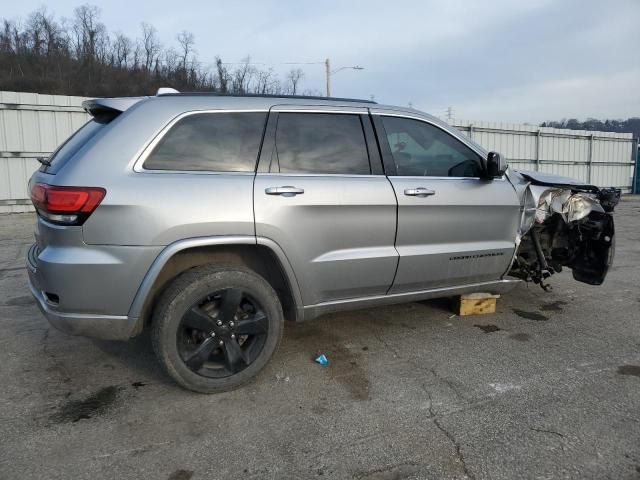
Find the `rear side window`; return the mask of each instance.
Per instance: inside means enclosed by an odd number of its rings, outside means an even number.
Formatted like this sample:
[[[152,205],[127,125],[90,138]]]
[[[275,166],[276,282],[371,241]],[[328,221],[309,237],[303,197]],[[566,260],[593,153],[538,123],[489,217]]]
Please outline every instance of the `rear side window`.
[[[112,115],[97,116],[85,124],[63,143],[49,158],[50,166],[44,166],[40,169],[49,173],[56,173],[65,164],[92,138],[110,122],[116,116]]]
[[[276,151],[281,173],[351,174],[371,174],[369,158],[360,116],[351,114],[311,113],[279,113],[276,132]]]
[[[266,112],[247,112],[245,113],[208,113],[188,115],[177,122],[164,136],[144,163],[143,168],[150,170],[171,170],[233,172],[254,172],[266,118]]]

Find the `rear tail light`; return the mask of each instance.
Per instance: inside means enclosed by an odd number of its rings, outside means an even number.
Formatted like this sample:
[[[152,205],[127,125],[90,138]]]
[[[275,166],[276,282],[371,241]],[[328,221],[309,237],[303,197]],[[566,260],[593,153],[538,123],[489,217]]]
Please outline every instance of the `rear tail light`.
[[[53,223],[67,225],[81,225],[97,207],[103,199],[106,194],[106,189],[98,187],[71,187],[55,186],[39,183],[35,183],[31,189],[31,200],[38,213],[44,218]]]

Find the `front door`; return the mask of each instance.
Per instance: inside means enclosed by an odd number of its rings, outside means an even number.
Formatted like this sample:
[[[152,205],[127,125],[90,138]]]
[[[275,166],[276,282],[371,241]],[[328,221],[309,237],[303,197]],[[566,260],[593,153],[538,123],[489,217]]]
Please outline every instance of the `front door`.
[[[254,201],[256,236],[274,240],[284,251],[295,272],[305,306],[335,300],[383,294],[391,287],[399,256],[394,247],[396,220],[396,201],[392,186],[384,175],[370,119],[365,109],[299,108],[288,106],[284,109],[273,108],[270,114],[254,186]]]
[[[520,204],[512,185],[504,178],[489,180],[481,179],[482,157],[473,149],[444,129],[425,120],[375,112],[374,117],[388,174],[398,200],[398,226],[396,247],[400,255],[398,270],[390,293],[395,293],[469,284],[500,279],[512,260],[520,214]]]

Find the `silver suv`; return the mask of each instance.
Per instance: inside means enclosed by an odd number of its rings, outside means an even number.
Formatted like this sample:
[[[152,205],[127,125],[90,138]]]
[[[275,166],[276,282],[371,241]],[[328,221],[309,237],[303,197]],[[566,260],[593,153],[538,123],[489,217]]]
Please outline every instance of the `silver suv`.
[[[83,104],[93,118],[51,155],[29,181],[32,200],[38,214],[35,243],[28,253],[30,288],[46,318],[58,329],[72,334],[109,339],[128,339],[149,328],[156,353],[164,369],[183,387],[204,393],[236,388],[256,375],[274,354],[282,335],[284,319],[307,320],[328,312],[475,292],[504,292],[520,281],[533,281],[547,287],[546,278],[566,265],[578,281],[601,284],[613,257],[613,210],[620,193],[538,173],[509,171],[497,153],[490,153],[450,126],[419,111],[358,100],[303,97],[235,96],[169,93],[153,97],[94,99]]]

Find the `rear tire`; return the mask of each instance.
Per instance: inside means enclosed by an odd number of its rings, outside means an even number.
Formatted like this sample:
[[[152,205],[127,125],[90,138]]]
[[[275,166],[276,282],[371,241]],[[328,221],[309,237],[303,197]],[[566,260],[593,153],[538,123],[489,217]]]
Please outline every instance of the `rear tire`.
[[[234,389],[253,379],[266,365],[276,351],[282,336],[284,319],[281,304],[275,291],[266,280],[249,269],[238,266],[208,266],[194,268],[177,277],[164,292],[154,312],[151,336],[155,353],[164,370],[182,387],[199,393],[215,393]]]

